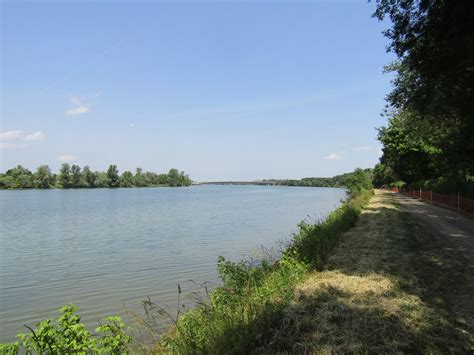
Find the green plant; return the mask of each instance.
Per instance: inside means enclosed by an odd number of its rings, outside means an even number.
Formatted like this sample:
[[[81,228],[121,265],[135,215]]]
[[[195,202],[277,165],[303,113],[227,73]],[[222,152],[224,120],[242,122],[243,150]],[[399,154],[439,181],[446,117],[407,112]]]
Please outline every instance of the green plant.
[[[125,326],[121,321],[120,317],[109,317],[105,319],[105,323],[95,329],[98,334],[92,335],[81,321],[81,317],[74,312],[78,309],[73,305],[68,305],[63,307],[59,310],[60,315],[56,320],[48,319],[38,322],[35,329],[27,326],[31,333],[23,333],[16,335],[21,341],[9,344],[0,344],[0,354],[18,354],[21,349],[28,354],[39,353],[57,354],[66,353],[84,354],[89,353],[103,353],[108,354],[127,353],[127,344],[131,341],[131,337],[125,334]]]

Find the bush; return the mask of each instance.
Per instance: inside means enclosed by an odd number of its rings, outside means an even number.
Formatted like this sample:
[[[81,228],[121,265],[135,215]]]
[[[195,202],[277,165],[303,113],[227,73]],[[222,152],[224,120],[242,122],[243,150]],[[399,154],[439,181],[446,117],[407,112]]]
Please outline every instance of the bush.
[[[309,224],[304,221],[299,224],[299,232],[295,237],[285,254],[295,256],[297,260],[303,262],[312,267],[320,267],[328,253],[337,241],[337,237],[355,224],[363,206],[366,205],[373,193],[372,190],[359,192],[355,198],[345,203],[340,207],[329,215],[326,219],[315,224]]]
[[[57,320],[48,319],[38,322],[35,329],[28,327],[30,333],[16,335],[21,340],[11,344],[0,344],[0,354],[18,354],[21,349],[28,354],[37,353],[61,354],[68,353],[77,353],[81,354],[92,353],[106,353],[104,354],[128,353],[127,344],[131,341],[131,337],[125,334],[125,325],[121,322],[121,318],[117,316],[105,318],[104,323],[95,329],[98,334],[92,335],[81,322],[81,317],[75,313],[77,308],[73,305],[68,305],[63,307],[59,310],[60,315]]]

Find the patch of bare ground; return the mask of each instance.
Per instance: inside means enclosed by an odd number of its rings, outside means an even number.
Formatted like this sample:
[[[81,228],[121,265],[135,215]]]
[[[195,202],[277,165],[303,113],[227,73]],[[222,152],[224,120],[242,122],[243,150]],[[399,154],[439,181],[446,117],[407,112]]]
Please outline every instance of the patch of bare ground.
[[[298,289],[291,305],[285,310],[283,318],[261,337],[256,353],[411,353],[474,353],[473,331],[466,319],[452,311],[456,307],[449,296],[450,290],[462,288],[465,281],[466,265],[463,255],[445,245],[449,241],[433,238],[432,233],[406,212],[401,211],[392,194],[377,191],[355,227],[344,235],[328,260],[324,270],[313,273]]]

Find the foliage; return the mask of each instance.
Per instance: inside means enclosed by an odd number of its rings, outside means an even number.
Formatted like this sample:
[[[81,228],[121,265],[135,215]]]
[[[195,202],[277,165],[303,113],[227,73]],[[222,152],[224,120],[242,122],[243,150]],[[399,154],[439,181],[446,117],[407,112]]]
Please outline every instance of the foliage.
[[[110,165],[107,171],[107,175],[108,183],[109,187],[119,187],[120,182],[119,181],[119,173],[116,165]]]
[[[192,182],[188,175],[175,169],[171,169],[167,174],[158,174],[151,172],[147,172],[143,173],[142,169],[138,168],[134,176],[130,171],[125,171],[120,176],[116,165],[110,165],[107,172],[91,171],[88,165],[81,170],[81,166],[64,163],[61,167],[58,175],[53,174],[47,165],[43,165],[39,166],[34,174],[30,171],[20,165],[7,171],[3,174],[0,174],[0,189],[15,189],[38,188],[44,189],[53,188],[111,188],[120,187],[129,188],[133,187],[180,186],[189,186]]]
[[[349,174],[346,180],[345,185],[353,195],[363,191],[371,190],[373,188],[372,181],[372,171],[369,169],[364,170],[362,169],[356,169],[350,174]]]
[[[298,225],[299,231],[286,251],[285,254],[294,256],[297,259],[313,267],[321,267],[328,253],[334,246],[337,241],[337,237],[345,231],[354,226],[362,209],[368,202],[372,194],[372,190],[365,190],[361,187],[362,192],[356,194],[354,198],[340,207],[329,215],[326,219],[314,224],[303,221]]]
[[[82,176],[84,187],[92,187],[96,186],[96,175],[90,170],[89,166],[84,166],[83,170],[82,171]]]
[[[373,170],[373,179],[372,184],[373,182],[374,187],[379,187],[390,184],[392,182],[397,179],[396,178],[392,168],[382,163],[377,163],[379,164],[376,164]]]
[[[34,186],[37,188],[49,188],[54,185],[55,181],[55,178],[50,169],[47,165],[42,165],[37,168],[37,169],[34,175]]]
[[[419,185],[426,181],[445,179],[453,186],[467,186],[474,171],[474,30],[472,18],[474,11],[474,2],[470,0],[449,1],[407,0],[377,0],[377,7],[374,16],[381,20],[388,16],[392,26],[384,33],[390,41],[388,49],[397,55],[397,61],[388,66],[386,70],[395,72],[392,92],[386,97],[391,110],[385,113],[389,118],[388,125],[379,129],[379,139],[383,145],[383,155],[380,162],[390,170],[391,181],[402,180],[409,185]],[[388,181],[378,175],[377,186]]]
[[[21,340],[11,344],[0,344],[0,353],[13,354],[18,354],[21,349],[28,354],[37,353],[47,353],[51,354],[70,353],[86,354],[87,353],[103,353],[107,354],[116,353],[128,353],[127,344],[131,341],[131,337],[125,334],[125,326],[121,321],[120,317],[109,317],[104,320],[104,323],[95,329],[98,334],[91,334],[81,322],[81,317],[75,313],[77,308],[73,305],[67,305],[60,309],[60,316],[55,320],[49,319],[38,322],[35,329],[28,327],[30,333],[16,335]]]
[[[33,188],[35,183],[34,180],[34,176],[32,172],[25,168],[19,165],[17,167],[7,170],[5,174],[0,174],[0,188],[18,189]]]
[[[373,169],[357,169],[353,172],[347,173],[328,178],[322,177],[310,177],[304,178],[300,180],[289,179],[285,180],[267,180],[273,182],[274,182],[278,185],[293,186],[324,187],[346,187],[351,189],[351,186],[357,186],[357,188],[361,186],[356,180],[359,179],[365,180],[364,189],[368,189],[372,188],[370,175]],[[361,175],[364,174],[367,176],[367,179]]]
[[[69,188],[72,186],[71,181],[71,169],[69,165],[70,164],[65,163],[61,165],[60,171],[58,177],[58,181],[59,185],[57,186],[64,188]]]

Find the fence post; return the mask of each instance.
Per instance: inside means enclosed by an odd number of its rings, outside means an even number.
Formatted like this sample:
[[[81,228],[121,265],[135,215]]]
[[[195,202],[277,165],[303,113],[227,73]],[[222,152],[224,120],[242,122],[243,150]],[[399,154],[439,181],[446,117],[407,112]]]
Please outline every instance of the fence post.
[[[419,197],[422,201],[423,200],[422,195],[422,190],[420,187],[420,191],[418,192],[420,192]]]
[[[460,211],[460,193],[458,190],[457,199],[457,209],[459,213]]]
[[[430,202],[432,205],[432,190],[430,190]]]

